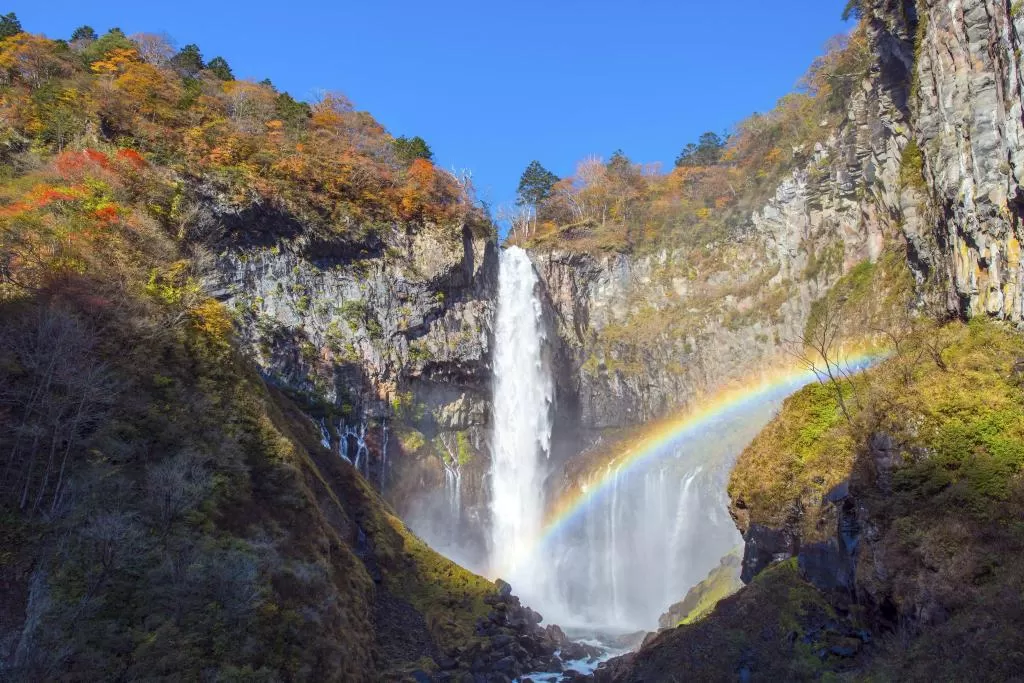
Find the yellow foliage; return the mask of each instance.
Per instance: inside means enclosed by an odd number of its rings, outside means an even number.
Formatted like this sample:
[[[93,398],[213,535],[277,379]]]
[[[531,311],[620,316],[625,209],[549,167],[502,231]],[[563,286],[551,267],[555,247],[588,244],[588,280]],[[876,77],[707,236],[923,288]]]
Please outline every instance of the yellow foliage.
[[[190,311],[195,329],[217,343],[227,343],[230,338],[233,323],[230,315],[225,307],[219,302],[209,297]]]
[[[109,53],[106,59],[94,62],[91,67],[94,72],[101,74],[107,74],[118,75],[123,74],[130,64],[138,63],[142,61],[138,51],[133,48],[116,48]]]

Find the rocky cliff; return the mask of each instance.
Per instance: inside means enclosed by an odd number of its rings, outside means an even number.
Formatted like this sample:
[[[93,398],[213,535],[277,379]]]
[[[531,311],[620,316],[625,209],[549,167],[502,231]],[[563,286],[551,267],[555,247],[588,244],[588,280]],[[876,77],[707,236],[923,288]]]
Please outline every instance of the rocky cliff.
[[[497,272],[497,245],[488,225],[430,225],[417,228],[393,226],[370,242],[332,244],[298,235],[286,236],[280,226],[272,226],[270,243],[234,240],[229,225],[214,256],[206,259],[206,289],[237,312],[245,343],[268,379],[298,400],[322,431],[324,443],[353,463],[429,540],[442,546],[453,538],[475,533],[476,541],[464,545],[481,550],[486,500],[484,481],[489,460],[487,430],[490,418],[490,375],[491,333]],[[212,220],[223,224],[233,209],[213,203]],[[252,217],[245,220],[245,235],[252,235]],[[453,510],[451,502],[457,494],[462,504]]]
[[[901,181],[903,151],[911,133],[904,114],[906,103],[905,67],[896,53],[878,61],[857,81],[841,127],[801,155],[805,159],[784,178],[766,204],[733,228],[731,238],[708,244],[647,254],[599,254],[540,248],[532,252],[548,296],[551,324],[558,334],[559,431],[567,440],[587,443],[604,430],[634,426],[686,407],[704,393],[757,372],[765,362],[778,362],[800,344],[812,307],[839,278],[859,264],[878,261],[886,250],[905,253],[904,226],[923,211],[920,190]],[[929,296],[935,267],[912,256],[922,298]]]
[[[809,679],[831,674],[886,680],[1003,680],[1013,675],[1020,640],[1016,630],[1019,532],[1005,521],[1019,516],[1021,451],[1021,221],[1020,166],[1023,149],[1020,70],[1021,3],[866,0],[854,4],[871,39],[874,64],[851,108],[845,132],[874,130],[872,146],[850,137],[834,152],[847,159],[863,159],[870,179],[846,204],[862,234],[871,235],[876,225],[888,242],[904,246],[917,295],[904,303],[936,315],[972,319],[971,324],[936,324],[929,315],[895,328],[893,358],[862,378],[807,388],[789,400],[778,418],[741,455],[730,484],[731,510],[745,539],[743,578],[749,585],[699,623],[667,631],[633,657],[619,660],[599,674],[599,680],[642,680],[700,667],[716,672],[707,679],[769,680],[779,676]],[[845,310],[864,305],[848,296],[859,269],[851,270],[828,297]],[[765,586],[782,581],[790,598],[774,605],[765,602]],[[802,224],[802,212],[783,211],[783,225]],[[830,227],[845,234],[842,220]]]

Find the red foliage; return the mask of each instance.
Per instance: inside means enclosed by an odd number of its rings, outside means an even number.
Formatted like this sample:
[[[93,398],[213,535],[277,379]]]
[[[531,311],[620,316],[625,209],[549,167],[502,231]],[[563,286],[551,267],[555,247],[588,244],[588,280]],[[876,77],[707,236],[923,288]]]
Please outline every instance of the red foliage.
[[[109,157],[104,153],[97,150],[90,149],[86,149],[83,154],[93,162],[103,168],[109,168]]]
[[[74,151],[66,151],[58,155],[54,161],[54,167],[57,173],[62,177],[69,180],[81,180],[88,172],[109,168],[111,162],[105,153],[96,150],[88,149],[80,152]]]
[[[117,207],[113,205],[108,205],[99,208],[94,211],[93,214],[95,218],[106,223],[112,223],[118,221],[119,217],[119,213]]]
[[[137,170],[141,169],[148,166],[148,162],[135,149],[119,149],[116,156],[119,161],[123,161]]]

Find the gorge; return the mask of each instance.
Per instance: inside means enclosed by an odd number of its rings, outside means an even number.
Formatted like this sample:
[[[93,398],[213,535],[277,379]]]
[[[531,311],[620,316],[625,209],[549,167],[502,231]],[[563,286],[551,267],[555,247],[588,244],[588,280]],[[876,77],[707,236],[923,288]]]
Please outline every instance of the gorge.
[[[571,177],[537,172],[505,237],[466,176],[441,169],[424,143],[396,137],[339,95],[304,104],[269,83],[239,79],[183,49],[163,58],[152,37],[86,33],[66,42],[0,26],[0,673],[4,680],[195,680],[490,681],[1012,680],[1023,663],[1024,574],[1016,559],[1024,547],[1024,264],[1021,260],[1024,154],[1020,4],[985,0],[854,0],[845,8],[856,24],[810,67],[801,87],[774,107],[685,149],[672,171],[653,171],[623,155],[584,160]]]

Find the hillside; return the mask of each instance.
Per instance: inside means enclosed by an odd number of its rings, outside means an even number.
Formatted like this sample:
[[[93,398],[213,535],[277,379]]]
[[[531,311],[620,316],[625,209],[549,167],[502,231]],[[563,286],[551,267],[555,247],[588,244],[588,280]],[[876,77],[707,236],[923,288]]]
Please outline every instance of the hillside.
[[[1022,641],[1014,624],[1020,613],[1017,526],[1022,458],[1022,364],[1020,226],[1020,88],[1015,67],[1024,21],[1018,8],[974,0],[951,3],[860,0],[848,4],[868,39],[874,61],[861,87],[867,102],[851,101],[846,127],[865,109],[877,106],[883,115],[870,129],[876,140],[872,180],[851,199],[855,230],[879,221],[886,246],[878,256],[847,267],[807,309],[796,355],[816,366],[820,381],[795,394],[739,457],[729,483],[730,511],[745,541],[741,575],[746,586],[698,621],[663,631],[639,650],[598,671],[598,681],[666,680],[696,670],[698,680],[1009,680],[1017,676]],[[863,374],[850,373],[837,361],[845,341],[866,336],[889,348],[889,359]],[[838,148],[847,159],[867,159],[856,145]]]
[[[223,58],[204,63],[195,45],[175,52],[156,36],[96,35],[85,27],[67,42],[26,33],[8,15],[0,43],[0,172],[0,417],[2,549],[0,553],[0,671],[5,679],[394,680],[507,667],[551,668],[556,644],[506,592],[438,555],[412,534],[369,482],[367,464],[339,458],[342,422],[316,424],[310,397],[260,369],[239,331],[254,312],[212,298],[209,263],[244,248],[335,258],[363,268],[376,257],[415,271],[415,251],[425,244],[437,274],[462,271],[465,244],[493,249],[493,229],[463,184],[431,165],[425,144],[392,137],[369,116],[334,94],[308,106],[264,83],[235,81]],[[289,311],[307,309],[307,295],[290,291],[282,298]],[[365,335],[376,320],[363,311],[348,333]],[[444,297],[431,294],[431,307],[444,310]]]
[[[686,146],[670,171],[635,163],[622,153],[586,160],[566,179],[531,164],[508,239],[521,267],[519,304],[531,336],[529,385],[505,404],[533,410],[512,451],[496,448],[498,422],[516,430],[515,409],[495,420],[496,347],[523,342],[525,329],[496,332],[503,269],[497,229],[469,179],[442,170],[421,138],[394,135],[338,92],[303,103],[266,81],[237,80],[227,60],[156,36],[81,28],[63,40],[25,32],[12,13],[0,20],[0,678],[15,680],[415,680],[508,682],[532,671],[561,672],[567,658],[593,669],[592,653],[533,611],[550,609],[624,631],[668,610],[641,648],[596,670],[595,680],[1010,680],[1021,667],[1021,469],[1024,465],[1024,222],[1024,141],[1021,4],[979,0],[850,0],[856,29],[834,41],[776,108]],[[541,604],[523,605],[504,581],[492,582],[453,562],[490,572],[496,544],[543,562]],[[532,450],[529,485],[497,511],[492,458]],[[859,374],[840,359],[862,350],[875,366]],[[820,380],[783,398],[810,367]],[[514,539],[491,535],[502,513]]]

